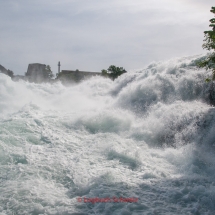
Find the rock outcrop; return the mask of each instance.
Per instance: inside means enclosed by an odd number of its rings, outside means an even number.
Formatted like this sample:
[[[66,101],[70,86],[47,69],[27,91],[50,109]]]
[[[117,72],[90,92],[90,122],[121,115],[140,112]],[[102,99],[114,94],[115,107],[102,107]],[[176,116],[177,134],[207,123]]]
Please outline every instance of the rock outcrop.
[[[209,93],[209,99],[210,105],[215,106],[215,83],[213,80],[210,84]]]
[[[11,77],[13,77],[13,72],[10,70],[8,70],[1,65],[0,66],[0,73],[2,73]]]
[[[37,63],[33,63],[28,65],[28,69],[26,73],[26,79],[30,82],[38,83],[49,82],[51,78],[50,77],[50,72],[51,71],[47,70],[47,66],[44,64]]]

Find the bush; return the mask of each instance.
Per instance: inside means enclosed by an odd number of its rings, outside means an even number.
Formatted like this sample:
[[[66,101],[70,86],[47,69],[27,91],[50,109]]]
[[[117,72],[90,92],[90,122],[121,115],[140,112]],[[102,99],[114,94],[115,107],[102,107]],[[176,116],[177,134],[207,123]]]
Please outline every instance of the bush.
[[[201,60],[198,63],[197,61],[197,66],[200,68],[206,68],[206,70],[211,69],[212,71],[212,80],[215,80],[215,45],[215,18],[211,18],[213,19],[210,19],[211,24],[209,26],[213,28],[212,30],[206,31],[204,33],[205,40],[204,38],[205,43],[202,45],[203,49],[209,50],[210,51],[212,50],[213,52],[208,54],[206,58],[207,59]],[[215,15],[215,7],[212,7],[210,11]],[[207,77],[207,82],[210,81],[209,77],[208,79]]]
[[[103,69],[102,72],[102,76],[112,78],[110,79],[114,80],[120,76],[121,75],[127,72],[123,67],[117,67],[113,65],[110,65],[112,66],[108,66],[110,67],[106,70]]]

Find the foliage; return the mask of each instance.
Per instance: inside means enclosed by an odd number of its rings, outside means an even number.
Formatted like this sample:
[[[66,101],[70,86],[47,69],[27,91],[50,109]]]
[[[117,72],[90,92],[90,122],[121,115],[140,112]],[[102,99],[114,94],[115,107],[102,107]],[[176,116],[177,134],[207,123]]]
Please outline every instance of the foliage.
[[[211,50],[215,51],[215,18],[211,18],[213,19],[210,19],[211,24],[209,26],[213,28],[213,30],[205,31],[204,32],[204,37],[205,37],[204,41],[205,41],[203,45],[202,44],[203,49],[205,49],[211,51]],[[198,67],[201,68],[206,68],[206,70],[211,69],[212,71],[212,80],[215,80],[215,52],[209,53],[205,60],[200,60],[197,64]],[[210,11],[214,14],[215,14],[215,7],[212,7]],[[208,78],[207,77],[206,82],[208,82],[211,80]]]
[[[110,65],[112,66],[108,66],[110,67],[106,70],[103,69],[102,72],[102,76],[112,78],[110,79],[114,80],[121,75],[127,72],[123,67],[117,67],[113,65]]]
[[[102,72],[102,76],[107,77],[108,77],[108,73],[106,69],[105,71],[104,69],[100,72]]]
[[[52,70],[51,72],[51,67],[48,65],[46,65],[45,70],[46,71],[45,75],[46,77],[44,78],[53,78],[54,76]]]
[[[60,78],[62,75],[62,70],[61,72],[57,72],[56,75],[56,79]]]
[[[15,76],[14,75],[13,71],[9,70],[7,70],[7,74],[11,77]]]

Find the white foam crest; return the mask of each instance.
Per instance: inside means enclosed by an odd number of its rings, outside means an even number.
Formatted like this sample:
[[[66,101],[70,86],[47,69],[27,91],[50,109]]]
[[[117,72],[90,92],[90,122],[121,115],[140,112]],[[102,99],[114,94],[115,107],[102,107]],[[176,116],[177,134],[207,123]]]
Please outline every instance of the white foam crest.
[[[197,99],[206,100],[208,99],[208,95],[209,85],[204,82],[205,76],[206,78],[209,73],[202,70],[197,70],[195,66],[193,66],[195,57],[191,59],[185,59],[185,62],[180,60],[174,60],[162,63],[152,64],[147,68],[141,71],[137,72],[134,81],[126,83],[126,87],[122,88],[121,89],[116,100],[116,105],[126,109],[130,109],[136,113],[142,113],[146,111],[148,107],[157,103],[157,102],[161,102],[169,104],[178,100],[188,101],[192,101]],[[124,78],[127,80],[127,77]]]
[[[205,102],[204,97],[208,94],[208,85],[203,82],[208,73],[202,70],[197,70],[194,66],[195,57],[186,58],[151,64],[144,70],[125,74],[113,82],[108,79],[97,77],[69,87],[65,87],[60,84],[35,84],[23,82],[14,83],[6,76],[0,74],[0,191],[0,214],[7,214],[96,214],[214,214],[215,208],[214,201],[215,197],[214,172],[215,161],[214,157],[214,139],[215,111]],[[92,203],[77,202],[77,197],[100,198],[113,197],[138,197],[138,203]]]

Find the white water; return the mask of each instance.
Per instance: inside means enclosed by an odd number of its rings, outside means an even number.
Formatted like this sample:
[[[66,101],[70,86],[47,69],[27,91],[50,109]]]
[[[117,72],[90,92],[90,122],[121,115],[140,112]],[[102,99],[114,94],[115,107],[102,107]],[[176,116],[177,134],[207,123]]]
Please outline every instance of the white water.
[[[180,214],[211,215],[215,214],[215,111],[212,107],[207,104],[208,84],[204,83],[204,79],[210,74],[202,70],[197,70],[194,66],[195,57],[187,57],[166,62],[152,64],[142,71],[126,73],[114,82],[98,77],[68,88],[58,84],[53,85],[45,84],[39,85],[22,82],[14,83],[8,77],[0,73],[0,215],[19,215],[38,214],[55,215],[108,214],[114,215],[145,214],[149,215],[166,214]],[[77,201],[78,197],[96,198],[117,197],[138,198],[138,203],[86,203]]]

